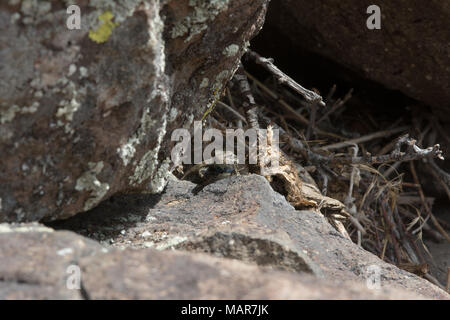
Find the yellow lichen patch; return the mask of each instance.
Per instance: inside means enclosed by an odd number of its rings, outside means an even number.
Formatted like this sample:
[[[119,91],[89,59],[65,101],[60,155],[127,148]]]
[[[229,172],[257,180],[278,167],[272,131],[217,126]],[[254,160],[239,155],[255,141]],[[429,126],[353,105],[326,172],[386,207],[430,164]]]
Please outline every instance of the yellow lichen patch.
[[[113,29],[119,25],[119,23],[115,23],[111,20],[115,17],[114,16],[111,11],[105,11],[105,12],[101,14],[98,18],[102,23],[100,25],[95,31],[91,30],[89,32],[89,38],[95,42],[99,43],[103,43],[106,42],[112,33]]]

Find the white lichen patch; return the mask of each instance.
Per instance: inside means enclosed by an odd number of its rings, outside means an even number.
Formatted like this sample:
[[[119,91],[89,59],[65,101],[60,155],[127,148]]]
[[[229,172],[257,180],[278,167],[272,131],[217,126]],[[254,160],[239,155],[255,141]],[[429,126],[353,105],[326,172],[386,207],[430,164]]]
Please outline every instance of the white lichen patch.
[[[73,75],[77,70],[77,68],[75,64],[70,64],[69,69],[68,75],[69,77]]]
[[[129,17],[133,14],[135,10],[142,2],[142,0],[123,0],[119,1],[103,0],[91,0],[89,4],[90,6],[98,9],[98,11],[103,12],[108,10],[113,13],[115,22],[122,23],[125,19]]]
[[[51,2],[46,1],[32,0],[22,0],[21,8],[21,12],[26,15],[42,15],[47,13],[51,10],[52,6]]]
[[[145,180],[151,177],[157,165],[158,150],[151,150],[144,154],[144,155],[136,166],[133,175],[129,177],[130,185],[135,185],[135,186],[140,184]]]
[[[161,147],[162,140],[165,135],[166,131],[167,121],[167,116],[164,114],[161,120],[161,125],[158,130],[158,134],[157,138],[156,147],[144,154],[144,155],[136,166],[133,175],[129,177],[130,184],[135,186],[140,184],[149,178],[153,175],[158,164],[158,154]]]
[[[73,82],[64,77],[63,77],[57,82],[64,86],[58,91],[68,96],[70,100],[63,99],[58,103],[59,107],[56,112],[55,116],[58,118],[62,118],[66,121],[64,122],[58,119],[57,124],[59,126],[64,126],[65,132],[66,133],[74,134],[74,131],[70,123],[73,121],[74,114],[80,109],[81,105],[81,101],[83,101],[87,91],[85,87],[80,88]]]
[[[88,162],[89,170],[87,171],[77,179],[75,189],[78,191],[86,191],[90,192],[90,198],[85,202],[84,206],[84,210],[86,211],[92,208],[96,205],[101,201],[108,191],[110,187],[107,183],[103,183],[98,180],[97,175],[102,171],[104,166],[103,161],[101,161],[96,163]]]
[[[38,101],[34,101],[30,106],[26,106],[20,107],[16,105],[13,105],[5,110],[0,110],[0,124],[8,123],[9,122],[13,121],[17,113],[18,114],[29,114],[33,113],[37,111],[40,104]]]
[[[152,128],[154,126],[158,124],[158,121],[152,120],[149,114],[150,110],[148,107],[144,111],[140,121],[140,126],[136,133],[123,145],[117,149],[118,154],[126,167],[134,156],[136,151],[136,147],[139,145],[146,135]]]
[[[173,122],[176,118],[177,117],[179,112],[178,111],[176,108],[172,108],[169,110],[168,121],[169,122]]]
[[[46,227],[36,223],[23,225],[21,224],[13,224],[4,223],[0,224],[0,234],[5,233],[22,232],[20,233],[31,232],[47,232],[49,233],[54,231],[53,229]]]
[[[147,47],[152,49],[154,57],[153,59],[153,63],[155,70],[155,79],[161,79],[165,77],[165,42],[162,37],[164,29],[164,24],[159,14],[160,8],[160,3],[156,2],[153,8],[154,12],[154,18],[149,21],[149,39],[147,45]],[[155,125],[160,125],[160,122],[151,119],[150,114],[150,107],[146,107],[141,118],[139,129],[129,138],[127,142],[120,146],[117,150],[118,155],[122,160],[124,165],[127,166],[131,161],[135,155],[137,146],[144,140],[148,132],[151,132]],[[161,93],[157,83],[154,83],[149,103],[159,94]],[[165,131],[166,123],[162,123]],[[165,101],[168,101],[168,97],[165,97]],[[175,109],[171,112],[178,112]],[[131,176],[130,180],[135,181]],[[160,144],[158,143],[158,149]]]
[[[81,105],[79,101],[77,99],[77,90],[73,90],[74,95],[72,99],[70,101],[64,100],[60,101],[59,103],[59,107],[56,113],[56,117],[61,118],[59,117],[64,117],[66,121],[71,122],[73,119],[74,113],[79,109]]]
[[[157,171],[154,175],[152,180],[151,180],[149,188],[151,192],[156,193],[162,192],[167,183],[168,180],[171,173],[170,172],[170,160],[166,159],[161,164]]]
[[[236,55],[239,51],[240,47],[239,46],[235,44],[232,44],[228,46],[222,52],[225,56],[230,57],[236,56]]]
[[[136,137],[132,137],[128,142],[117,149],[118,154],[119,156],[122,160],[124,165],[127,166],[130,161],[134,156],[136,150],[135,146],[139,144],[140,142],[138,138]]]
[[[14,24],[20,20],[21,18],[21,17],[20,13],[19,13],[15,12],[17,13],[12,14],[10,20],[10,24]]]
[[[171,238],[170,238],[166,241],[157,245],[156,248],[158,250],[165,250],[169,248],[171,248],[187,240],[187,237],[175,236]]]
[[[217,15],[228,8],[229,0],[189,0],[189,6],[193,8],[191,14],[185,17],[172,28],[171,33],[172,38],[175,38],[183,36],[188,35],[184,42],[189,41],[196,35],[207,29],[208,25],[208,22],[213,21]]]
[[[202,89],[208,87],[209,83],[209,79],[207,78],[203,78],[201,83],[200,84],[200,89]]]
[[[244,52],[247,52],[249,47],[250,47],[250,42],[249,41],[245,41],[244,46]]]
[[[59,107],[56,114],[56,117],[60,117],[64,116],[67,121],[72,121],[74,113],[77,111],[80,106],[80,103],[75,99],[71,99],[71,101],[70,102],[65,100],[61,101],[59,105],[60,105],[60,109]]]
[[[11,121],[15,118],[15,114],[19,112],[20,112],[20,108],[16,105],[14,105],[9,108],[5,110],[0,110],[0,123],[3,124]]]
[[[71,98],[70,102],[62,103],[66,101],[62,101],[60,104],[64,105],[58,109],[56,115],[57,117],[61,117],[64,116],[67,122],[71,122],[73,120],[73,116],[76,111],[80,108],[81,104],[81,103],[76,100],[76,98]],[[64,125],[65,133],[69,133],[73,135],[74,131],[69,123],[64,124],[60,121],[58,120],[57,122],[59,126],[60,126]]]
[[[75,251],[71,248],[64,248],[59,250],[55,253],[60,256],[65,256],[71,254],[75,253],[73,252]]]
[[[88,69],[86,67],[82,66],[79,68],[80,76],[81,80],[82,78],[86,78],[88,75]]]
[[[221,71],[216,77],[215,79],[214,88],[213,86],[215,92],[219,92],[222,88],[224,83],[228,80],[230,76],[230,72],[227,70],[223,70],[225,71]]]
[[[40,105],[41,104],[37,101],[34,101],[31,106],[26,106],[21,108],[20,113],[24,114],[28,114],[35,113],[38,109]]]
[[[35,25],[43,21],[51,21],[53,17],[51,10],[52,10],[52,5],[51,1],[31,0],[22,0],[21,3],[20,11],[22,14],[23,18],[21,22],[27,25]]]
[[[142,239],[143,238],[147,238],[151,237],[152,233],[147,230],[145,231],[141,234]]]

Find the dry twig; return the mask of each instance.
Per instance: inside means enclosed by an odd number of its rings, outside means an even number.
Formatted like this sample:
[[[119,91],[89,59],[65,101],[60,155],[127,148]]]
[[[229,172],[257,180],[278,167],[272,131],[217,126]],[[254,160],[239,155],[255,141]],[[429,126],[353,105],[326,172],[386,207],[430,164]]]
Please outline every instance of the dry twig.
[[[322,97],[313,91],[307,89],[303,87],[296,82],[290,77],[284,73],[273,64],[273,60],[262,57],[254,51],[249,50],[246,55],[258,64],[262,66],[271,73],[272,73],[279,83],[286,85],[304,97],[308,102],[313,103],[317,103],[320,105],[325,106]]]
[[[422,200],[422,203],[428,215],[435,226],[444,237],[450,242],[450,238],[449,236],[442,227],[432,213],[430,208],[425,200],[425,197],[421,186],[415,169],[414,163],[411,160],[410,165],[410,170],[414,180],[417,185],[418,183],[419,187],[418,188],[419,194]]]
[[[394,149],[390,154],[375,156],[373,156],[369,153],[361,157],[340,157],[332,158],[330,162],[346,163],[357,164],[355,163],[366,164],[373,164],[386,163],[400,161],[408,161],[417,160],[425,158],[437,158],[444,160],[439,144],[423,149],[416,145],[416,140],[409,138],[409,135],[404,135],[398,139],[396,145]],[[405,152],[401,152],[401,146],[406,145],[407,149]]]
[[[332,106],[316,123],[316,125],[317,125],[334,112],[339,108],[343,106],[347,101],[351,99],[353,91],[353,89],[350,89],[350,90],[343,99],[339,99],[335,101],[335,102]],[[335,88],[335,87],[336,86],[332,87]]]
[[[322,149],[327,150],[337,149],[345,147],[364,142],[370,141],[374,139],[380,138],[388,136],[407,130],[410,127],[404,126],[402,127],[396,128],[377,132],[357,138],[337,143],[326,146],[321,147]]]

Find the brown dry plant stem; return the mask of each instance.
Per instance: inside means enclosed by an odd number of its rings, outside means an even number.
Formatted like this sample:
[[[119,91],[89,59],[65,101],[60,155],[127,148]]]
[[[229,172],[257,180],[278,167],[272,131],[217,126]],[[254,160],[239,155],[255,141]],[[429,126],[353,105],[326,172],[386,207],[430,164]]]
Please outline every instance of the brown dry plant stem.
[[[325,106],[322,97],[313,91],[307,89],[298,84],[297,82],[283,72],[277,67],[273,64],[273,60],[262,57],[254,51],[249,50],[246,55],[256,63],[261,66],[274,75],[278,82],[282,84],[287,86],[304,97],[309,103],[316,103],[320,105]]]
[[[449,236],[434,216],[427,202],[426,202],[422,187],[418,178],[418,176],[413,162],[411,160],[410,163],[410,170],[412,175],[415,182],[418,186],[418,190],[422,203],[422,204],[431,220],[440,233],[450,242],[450,238]]]
[[[367,142],[375,139],[384,137],[388,136],[404,131],[408,130],[409,128],[408,126],[405,126],[401,127],[377,132],[357,138],[337,143],[326,146],[320,147],[323,149],[328,150],[337,149],[353,145],[359,143]]]
[[[416,140],[409,138],[408,133],[397,140],[394,150],[390,154],[375,156],[373,156],[369,153],[361,157],[338,157],[330,159],[330,162],[358,164],[377,164],[401,161],[406,161],[417,160],[425,158],[437,158],[444,160],[439,144],[423,149],[416,145]],[[402,153],[401,147],[406,144],[406,151]]]
[[[316,123],[317,126],[321,122],[328,117],[334,112],[341,107],[346,104],[347,101],[351,99],[353,91],[353,89],[350,89],[350,90],[343,99],[339,99],[335,101],[335,102],[332,106]],[[335,90],[336,87],[334,85],[334,90]],[[333,92],[333,90],[331,90],[330,93]],[[329,101],[328,98],[327,96],[327,101]],[[330,98],[332,97],[330,96],[329,96]]]

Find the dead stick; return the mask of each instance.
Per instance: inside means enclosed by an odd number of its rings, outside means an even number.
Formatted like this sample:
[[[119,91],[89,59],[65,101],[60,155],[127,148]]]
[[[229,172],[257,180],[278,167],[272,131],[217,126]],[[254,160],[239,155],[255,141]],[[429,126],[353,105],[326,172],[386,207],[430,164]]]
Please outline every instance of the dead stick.
[[[310,117],[307,129],[306,136],[306,140],[310,140],[312,134],[315,128],[316,117],[317,113],[317,104],[313,102],[310,107],[311,111],[310,113]]]
[[[442,227],[432,213],[429,207],[427,202],[425,201],[425,197],[419,180],[415,168],[414,164],[411,160],[410,165],[411,173],[416,184],[420,185],[419,189],[418,187],[419,194],[421,198],[423,206],[424,206],[427,213],[435,226],[444,237],[450,242],[450,238],[449,236]]]
[[[392,226],[392,224],[388,216],[387,211],[384,205],[385,204],[381,204],[381,210],[383,214],[385,222],[386,231],[388,234],[390,238],[393,245],[395,255],[397,259],[397,263],[401,263],[401,257],[400,252],[394,233]]]
[[[372,164],[416,160],[435,157],[444,160],[439,144],[423,149],[416,145],[416,140],[409,138],[409,135],[404,135],[397,140],[394,150],[390,154],[378,156],[373,156],[369,153],[361,157],[353,157],[349,156],[339,157],[330,157],[329,162],[360,164]],[[402,152],[401,147],[406,144],[406,152]]]
[[[321,122],[335,111],[342,106],[352,97],[353,89],[350,89],[350,90],[347,94],[343,99],[338,99],[333,105],[330,110],[329,110],[315,123],[318,124]]]
[[[275,100],[288,112],[297,120],[304,125],[308,125],[309,121],[307,119],[297,112],[287,102],[282,99],[275,93],[257,79],[247,72],[246,73],[247,77],[252,80],[255,84]],[[336,134],[324,131],[316,127],[315,132],[320,135],[329,137],[341,140],[345,140],[345,138]]]
[[[446,288],[447,292],[449,292],[450,294],[450,267],[448,267],[447,272],[447,283]]]
[[[449,198],[450,201],[450,191],[449,187],[444,181],[432,165],[428,164],[427,164],[430,170],[430,171],[434,177],[440,184],[446,193],[448,198]]]
[[[381,131],[373,133],[368,135],[353,139],[337,143],[322,147],[320,148],[323,149],[328,150],[341,148],[364,142],[365,142],[379,138],[389,136],[406,130],[410,128],[406,126],[403,126],[403,127],[386,130]]]
[[[296,82],[290,77],[283,72],[274,65],[272,60],[262,57],[254,51],[249,50],[246,55],[258,64],[262,66],[271,73],[272,73],[279,83],[286,85],[304,97],[308,102],[313,103],[317,103],[320,105],[325,106],[322,97],[313,91],[307,89],[303,87]]]

